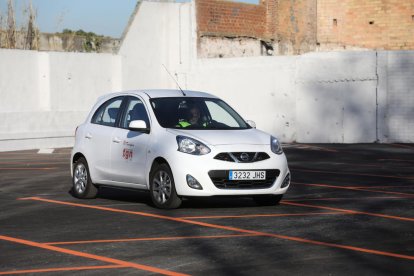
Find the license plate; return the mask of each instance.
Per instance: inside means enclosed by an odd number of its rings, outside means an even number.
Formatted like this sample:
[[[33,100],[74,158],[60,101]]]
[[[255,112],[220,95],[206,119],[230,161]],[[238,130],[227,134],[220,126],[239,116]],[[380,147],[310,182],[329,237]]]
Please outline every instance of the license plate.
[[[229,171],[229,180],[265,180],[266,178],[266,171]]]

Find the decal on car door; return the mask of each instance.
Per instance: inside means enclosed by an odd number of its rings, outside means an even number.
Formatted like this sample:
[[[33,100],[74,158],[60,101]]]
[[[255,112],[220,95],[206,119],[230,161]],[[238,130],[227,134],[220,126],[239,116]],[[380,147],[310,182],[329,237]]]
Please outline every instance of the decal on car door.
[[[123,145],[126,146],[123,150],[123,159],[128,160],[132,160],[133,156],[133,151],[134,145],[130,143],[127,142],[129,141],[125,141],[124,140]]]

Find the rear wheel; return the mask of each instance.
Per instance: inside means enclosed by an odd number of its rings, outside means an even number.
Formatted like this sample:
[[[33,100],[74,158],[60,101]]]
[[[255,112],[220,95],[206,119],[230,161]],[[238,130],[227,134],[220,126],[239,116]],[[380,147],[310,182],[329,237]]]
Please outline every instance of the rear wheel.
[[[264,206],[271,206],[278,205],[282,198],[283,198],[283,194],[279,195],[266,195],[254,196],[253,198],[255,202],[259,205]]]
[[[163,209],[171,209],[178,208],[181,204],[182,200],[178,196],[176,192],[175,185],[173,177],[171,170],[167,164],[162,164],[155,167],[151,173],[150,178],[150,192],[152,201],[156,207]]]
[[[88,165],[84,157],[77,160],[73,168],[73,177],[72,182],[73,186],[72,191],[74,196],[78,198],[85,199],[95,198],[98,192],[98,188],[92,183],[90,176]]]

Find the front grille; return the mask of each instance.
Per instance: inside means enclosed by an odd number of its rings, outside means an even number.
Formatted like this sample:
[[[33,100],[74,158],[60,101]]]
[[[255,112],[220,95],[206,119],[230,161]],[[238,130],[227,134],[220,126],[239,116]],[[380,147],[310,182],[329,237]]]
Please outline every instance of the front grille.
[[[251,163],[269,159],[270,157],[267,153],[263,152],[225,152],[217,154],[214,158],[214,159],[231,162],[244,163]]]
[[[279,175],[280,171],[276,169],[274,170],[266,170],[266,180],[229,180],[229,170],[213,170],[208,173],[211,179],[215,186],[219,189],[263,189],[270,188],[274,183]]]

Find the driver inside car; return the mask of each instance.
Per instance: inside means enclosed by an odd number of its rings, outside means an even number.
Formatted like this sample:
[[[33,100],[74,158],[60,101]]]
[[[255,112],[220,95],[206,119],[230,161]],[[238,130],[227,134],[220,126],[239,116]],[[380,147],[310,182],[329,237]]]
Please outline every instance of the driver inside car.
[[[207,125],[207,123],[202,121],[200,109],[196,106],[194,106],[190,108],[188,114],[188,119],[182,119],[179,121],[177,126],[180,127],[185,128],[191,126],[199,126],[206,127]]]

